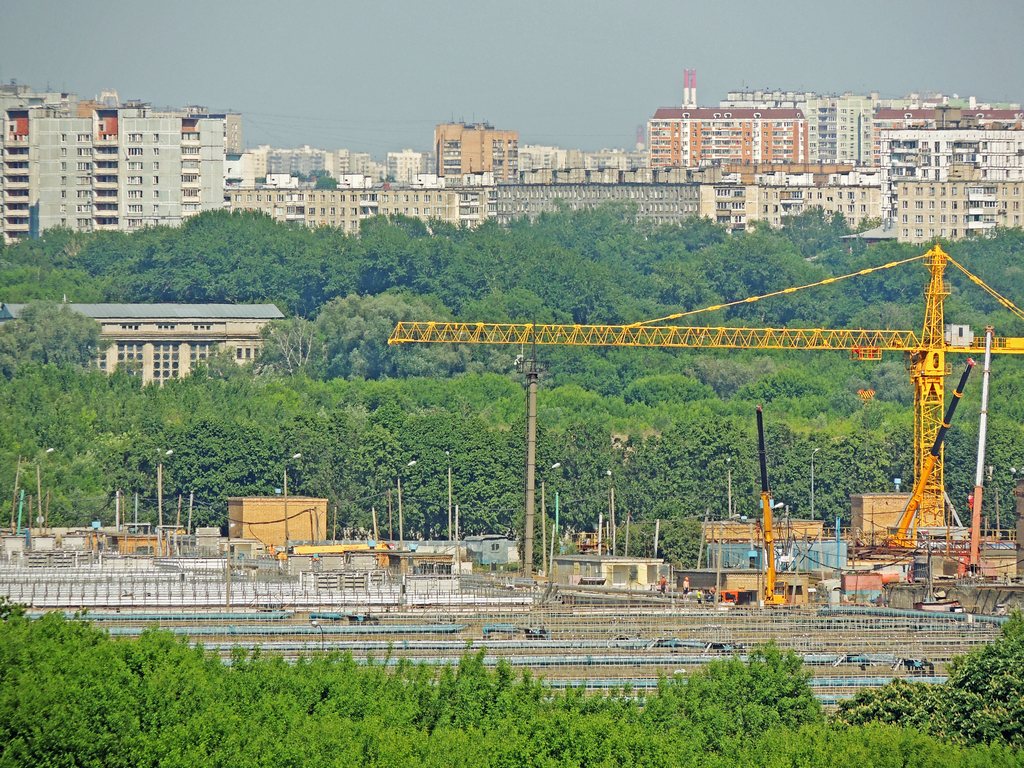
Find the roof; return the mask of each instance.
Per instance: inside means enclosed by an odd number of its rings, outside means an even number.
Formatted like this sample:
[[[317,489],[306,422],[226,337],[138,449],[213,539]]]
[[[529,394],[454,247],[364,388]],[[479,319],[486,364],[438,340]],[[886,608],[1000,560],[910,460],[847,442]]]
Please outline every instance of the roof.
[[[843,236],[839,239],[846,240],[852,240],[856,239],[873,241],[884,240],[893,240],[897,239],[897,234],[896,227],[889,223],[885,223],[872,229],[867,230],[849,235]]]
[[[966,107],[958,108],[945,109],[931,108],[919,109],[879,108],[874,114],[875,120],[898,119],[937,119],[942,117],[943,113],[947,113],[947,119],[952,119],[951,112],[957,112],[963,117],[969,117],[973,116],[979,119],[1010,121],[1021,119],[1024,115],[1020,110],[1006,109],[974,109]]]
[[[800,109],[742,108],[719,107],[715,108],[691,108],[663,107],[656,110],[654,120],[683,119],[708,120],[721,119],[772,119],[795,120],[804,118],[804,114]]]
[[[280,310],[273,304],[189,304],[167,303],[141,304],[73,304],[65,304],[74,311],[98,320],[107,319],[259,319],[269,320],[285,318]],[[0,304],[0,319],[10,319],[19,317],[26,304]]]

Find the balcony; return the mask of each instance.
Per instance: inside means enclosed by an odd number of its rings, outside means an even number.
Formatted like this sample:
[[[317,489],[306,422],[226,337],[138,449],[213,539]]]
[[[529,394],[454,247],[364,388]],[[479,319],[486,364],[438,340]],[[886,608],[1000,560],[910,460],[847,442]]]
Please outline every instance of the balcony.
[[[18,233],[29,233],[29,219],[14,219],[8,216],[5,220],[4,228],[7,234]]]
[[[982,192],[978,192],[968,191],[968,201],[971,203],[992,203],[993,208],[998,200],[997,199],[995,194],[989,194]]]
[[[116,190],[118,186],[118,180],[117,176],[93,176],[93,188],[97,190]]]
[[[5,188],[3,191],[3,197],[6,203],[17,202],[27,202],[29,199],[29,190],[27,187],[23,189],[15,189]]]
[[[93,140],[93,145],[97,147],[109,147],[111,146],[116,147],[118,144],[118,134],[97,134]]]
[[[11,190],[15,190],[28,189],[30,184],[29,177],[25,175],[9,175],[4,177],[4,188]]]
[[[27,145],[29,140],[28,134],[8,134],[4,144],[9,145]]]

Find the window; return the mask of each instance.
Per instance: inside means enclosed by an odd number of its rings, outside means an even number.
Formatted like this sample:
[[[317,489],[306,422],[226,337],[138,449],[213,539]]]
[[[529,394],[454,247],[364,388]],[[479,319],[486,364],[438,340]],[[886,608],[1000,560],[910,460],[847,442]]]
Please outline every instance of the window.
[[[162,381],[177,376],[179,371],[179,344],[166,342],[154,344],[153,369],[154,379]]]
[[[131,157],[134,156],[141,156],[143,153],[143,149],[140,147],[129,147],[127,151],[127,155]]]
[[[139,343],[118,343],[117,348],[117,357],[118,365],[123,368],[131,375],[137,375],[141,374],[143,353],[143,344]],[[123,324],[121,328],[126,328]]]

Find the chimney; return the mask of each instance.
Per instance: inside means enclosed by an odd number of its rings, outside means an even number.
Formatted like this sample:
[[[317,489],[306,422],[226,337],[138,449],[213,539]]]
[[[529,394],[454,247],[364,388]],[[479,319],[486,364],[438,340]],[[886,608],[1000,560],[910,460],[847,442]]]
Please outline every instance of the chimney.
[[[688,106],[689,100],[689,70],[684,68],[684,79],[682,97],[681,105],[684,109]]]

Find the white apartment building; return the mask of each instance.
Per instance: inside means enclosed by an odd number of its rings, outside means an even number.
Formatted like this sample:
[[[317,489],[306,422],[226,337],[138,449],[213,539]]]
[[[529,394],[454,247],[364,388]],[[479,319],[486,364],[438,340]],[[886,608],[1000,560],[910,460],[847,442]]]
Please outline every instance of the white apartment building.
[[[129,231],[152,225],[177,225],[194,214],[224,206],[225,116],[156,111],[147,106],[111,107],[81,104],[74,113],[59,107],[13,107],[3,111],[0,138],[3,162],[0,190],[4,242],[37,236],[49,228],[65,227],[78,231],[120,230]]]
[[[404,149],[399,152],[389,152],[386,157],[387,173],[388,178],[399,184],[412,184],[420,174],[426,171],[424,154],[410,149]]]
[[[942,182],[950,180],[950,169],[968,167],[977,181],[984,182],[1024,181],[1024,129],[939,128],[935,129],[914,129],[881,131],[880,143],[882,182],[882,216],[889,219],[895,218],[900,207],[897,193],[901,182],[920,180]]]

